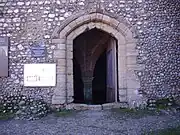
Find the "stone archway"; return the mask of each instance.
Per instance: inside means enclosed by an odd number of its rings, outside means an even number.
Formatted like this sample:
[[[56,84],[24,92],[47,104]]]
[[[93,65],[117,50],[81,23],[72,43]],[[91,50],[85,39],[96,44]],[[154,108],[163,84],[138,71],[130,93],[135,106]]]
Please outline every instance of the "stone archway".
[[[116,40],[109,34],[96,28],[92,29],[84,32],[74,39],[73,46],[73,59],[76,59],[78,63],[80,66],[80,71],[79,75],[74,69],[73,75],[74,79],[74,97],[75,103],[78,103],[78,99],[82,99],[84,100],[79,103],[94,104],[98,104],[111,103],[117,101],[117,67],[116,69],[117,64],[116,49],[117,47]],[[73,68],[76,69],[75,65],[73,65]],[[83,97],[79,97],[78,93]],[[79,81],[76,80],[79,78]],[[84,93],[80,93],[80,92],[80,91]],[[101,63],[101,65],[98,64]]]
[[[140,96],[138,94],[137,89],[140,87],[139,82],[134,72],[134,71],[142,67],[137,66],[136,59],[137,53],[135,49],[136,41],[133,37],[133,33],[131,30],[132,28],[127,27],[123,21],[122,23],[122,19],[119,20],[103,14],[99,13],[92,13],[88,14],[74,16],[61,26],[56,28],[52,36],[52,43],[57,45],[56,50],[54,50],[54,57],[57,61],[57,85],[55,89],[54,94],[52,98],[52,104],[67,104],[73,102],[73,60],[72,62],[73,54],[73,40],[79,35],[88,29],[89,30],[96,28],[100,30],[104,31],[108,33],[118,40],[118,44],[118,91],[119,95],[118,95],[120,102],[128,102],[130,105],[134,100],[139,100]]]

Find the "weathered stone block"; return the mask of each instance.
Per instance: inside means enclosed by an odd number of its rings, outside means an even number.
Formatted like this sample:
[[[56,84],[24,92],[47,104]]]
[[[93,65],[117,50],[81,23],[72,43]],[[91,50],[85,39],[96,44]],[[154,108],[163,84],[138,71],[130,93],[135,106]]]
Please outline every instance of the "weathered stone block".
[[[88,110],[88,105],[84,104],[73,104],[73,109],[78,110]]]
[[[53,53],[54,57],[54,58],[63,59],[67,58],[66,57],[65,54],[65,50],[54,50],[54,55]]]
[[[71,40],[78,36],[75,32],[71,32],[67,37],[68,40]]]
[[[127,102],[127,96],[125,96],[119,95],[119,98],[120,102]]]
[[[134,69],[129,70],[131,69],[127,70],[126,76],[127,80],[134,80],[138,79],[134,71]]]
[[[69,23],[69,25],[71,28],[75,28],[77,25],[76,21],[71,21],[73,22]]]
[[[99,18],[97,19],[102,20],[103,19],[103,15],[99,13],[96,13],[96,18]]]
[[[73,75],[67,75],[67,77],[68,81],[73,82]]]
[[[96,13],[94,13],[90,15],[91,21],[95,20],[96,18]]]
[[[139,80],[127,80],[127,88],[132,88],[136,89],[140,88],[140,84]]]
[[[122,96],[126,96],[127,94],[127,89],[119,89],[119,95]]]
[[[72,45],[73,47],[73,39],[68,39],[67,38],[66,45]]]
[[[91,22],[87,24],[87,26],[90,30],[91,29],[95,28],[96,24],[96,23]]]
[[[113,107],[114,108],[127,108],[128,106],[127,101],[120,101],[120,103],[112,103],[114,104]]]
[[[71,66],[67,66],[67,72],[68,74],[72,74],[73,72],[73,67]]]
[[[60,50],[66,50],[66,45],[62,43],[58,43],[57,45],[57,49]]]
[[[52,43],[59,44],[65,44],[66,40],[65,38],[63,39],[52,39]]]
[[[126,46],[128,52],[130,52],[136,50],[136,44],[134,43],[127,43]]]
[[[111,18],[110,23],[110,25],[114,25],[116,27],[114,28],[118,27],[118,26],[120,22],[113,18]]]
[[[67,83],[67,86],[68,92],[73,93],[74,89],[73,90],[74,84],[72,83]]]
[[[67,103],[72,103],[74,100],[72,96],[68,96],[67,99]]]
[[[82,27],[77,28],[75,32],[76,32],[77,35],[79,35],[84,32],[87,27],[87,25],[83,25]]]
[[[66,67],[64,66],[58,66],[56,69],[56,73],[59,74],[65,74],[66,72]]]
[[[88,105],[88,109],[91,110],[102,110],[102,106],[100,105]]]
[[[75,21],[77,25],[76,26],[82,23],[84,18],[85,17],[81,16],[79,18],[75,20]]]
[[[131,51],[126,52],[126,56],[128,56],[137,57],[138,55],[138,51],[134,50],[134,51],[129,52]]]
[[[58,67],[66,66],[66,59],[58,59],[57,62]]]
[[[61,104],[65,104],[66,101],[64,96],[62,97],[63,96],[59,96],[53,95],[52,100],[52,104],[56,105],[57,103],[57,105]]]
[[[72,61],[73,57],[73,52],[72,51],[68,51],[67,54],[67,59],[71,59]]]
[[[127,70],[134,70],[132,71],[137,70],[143,70],[145,67],[145,65],[141,64],[137,64],[131,65],[133,64],[129,65],[127,63]]]
[[[124,37],[121,33],[120,34],[119,32],[115,34],[116,39],[117,37],[118,42],[118,46],[125,45],[126,43],[126,41]]]
[[[89,22],[91,18],[90,15],[87,15],[83,16],[83,22]]]
[[[135,65],[136,63],[136,58],[137,60],[136,56],[127,56],[127,64],[130,65]]]
[[[107,104],[102,104],[102,109],[104,110],[108,109],[112,109],[114,107],[114,103],[105,103]]]
[[[57,83],[64,83],[66,78],[66,75],[57,74]]]
[[[67,51],[69,51],[73,53],[73,45],[67,45]]]
[[[125,36],[127,41],[133,39],[133,35],[131,31],[128,29],[126,29],[125,34]]]
[[[127,88],[127,82],[126,77],[121,77],[120,75],[119,80],[119,88]]]
[[[122,57],[119,59],[123,60],[121,59],[126,56],[126,46],[120,45],[122,46],[118,46],[118,57]],[[125,57],[124,59],[126,59]]]
[[[126,34],[127,26],[125,24],[121,23],[119,23],[117,27],[117,29],[123,33],[125,35]]]
[[[111,22],[111,18],[109,16],[105,15],[104,14],[102,20],[106,22],[108,24],[112,23]]]

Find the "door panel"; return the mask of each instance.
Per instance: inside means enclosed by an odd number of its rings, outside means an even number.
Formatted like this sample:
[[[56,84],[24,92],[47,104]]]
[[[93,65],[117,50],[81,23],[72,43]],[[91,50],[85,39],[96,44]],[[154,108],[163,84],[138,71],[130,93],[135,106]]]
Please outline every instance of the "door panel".
[[[117,101],[116,94],[117,96],[117,76],[116,61],[116,40],[112,38],[109,43],[107,50],[107,74],[106,72],[107,78],[107,94],[106,92],[107,96],[106,94],[107,100],[106,98],[107,102],[113,102]]]

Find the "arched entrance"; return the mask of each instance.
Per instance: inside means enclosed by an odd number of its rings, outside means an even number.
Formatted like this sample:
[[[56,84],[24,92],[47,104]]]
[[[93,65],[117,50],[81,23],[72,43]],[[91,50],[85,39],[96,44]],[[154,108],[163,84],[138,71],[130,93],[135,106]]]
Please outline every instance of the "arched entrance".
[[[73,57],[73,41],[80,35],[85,32],[96,28],[97,29],[107,33],[116,39],[118,48],[117,53],[117,68],[115,65],[115,71],[117,71],[118,80],[117,81],[117,97],[118,97],[115,101],[119,100],[121,102],[126,102],[129,104],[134,104],[134,101],[141,102],[141,98],[136,90],[140,87],[138,78],[135,74],[135,70],[139,70],[143,68],[136,63],[136,59],[137,53],[135,48],[136,44],[136,40],[134,40],[133,36],[132,29],[128,23],[124,19],[120,18],[115,18],[99,13],[80,13],[74,15],[66,20],[61,26],[56,28],[52,36],[52,44],[55,44],[57,46],[54,52],[54,58],[57,62],[57,86],[55,87],[54,94],[52,98],[52,104],[68,104],[74,102],[74,86]],[[87,66],[92,66],[91,64]]]
[[[116,44],[116,40],[109,34],[96,28],[84,32],[75,38],[73,44],[73,56],[74,64],[73,62],[74,71],[73,69],[74,81],[74,101],[75,103],[98,104],[113,102],[117,101],[117,70],[116,65],[117,67],[116,58],[117,60],[116,49],[117,45]]]

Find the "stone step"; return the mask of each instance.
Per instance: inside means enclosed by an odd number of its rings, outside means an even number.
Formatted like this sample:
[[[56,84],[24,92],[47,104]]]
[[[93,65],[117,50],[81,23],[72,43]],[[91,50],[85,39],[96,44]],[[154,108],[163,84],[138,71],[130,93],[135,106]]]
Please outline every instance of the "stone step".
[[[128,107],[127,103],[107,103],[100,105],[90,105],[84,104],[73,103],[66,105],[66,109],[81,110],[104,110],[108,109],[119,108],[124,107],[122,108],[127,107]]]

